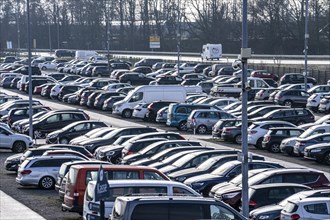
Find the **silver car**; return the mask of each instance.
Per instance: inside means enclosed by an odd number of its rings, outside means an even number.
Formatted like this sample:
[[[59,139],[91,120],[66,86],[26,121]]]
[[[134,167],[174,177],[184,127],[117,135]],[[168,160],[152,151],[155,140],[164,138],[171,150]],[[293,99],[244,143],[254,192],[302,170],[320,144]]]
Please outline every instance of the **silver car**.
[[[10,149],[14,152],[16,153],[20,153],[24,152],[27,148],[32,147],[34,143],[31,137],[27,136],[28,135],[14,133],[10,128],[1,125],[0,128],[0,149]]]
[[[213,131],[212,130],[213,125],[217,123],[218,120],[223,119],[235,118],[234,116],[230,114],[220,110],[200,109],[196,109],[198,110],[193,110],[189,116],[187,122],[187,126],[188,130],[191,129],[196,131],[196,133],[203,134],[204,134],[209,131]]]
[[[16,179],[16,182],[23,186],[37,186],[44,189],[50,189],[54,188],[58,175],[61,165],[66,162],[72,161],[85,160],[83,158],[75,156],[43,156],[39,157],[32,157],[28,158],[20,165]]]

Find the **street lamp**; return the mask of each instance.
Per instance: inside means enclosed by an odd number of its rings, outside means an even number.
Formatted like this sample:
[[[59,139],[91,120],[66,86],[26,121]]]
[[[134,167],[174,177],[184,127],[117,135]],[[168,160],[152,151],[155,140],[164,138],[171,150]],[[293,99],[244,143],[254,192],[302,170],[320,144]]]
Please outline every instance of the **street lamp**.
[[[31,36],[30,17],[30,2],[31,1],[27,0],[26,5],[27,3],[27,25],[28,39],[27,37],[28,45],[28,72],[29,78],[28,76],[29,82],[29,92],[28,90],[29,98],[29,135],[32,139],[33,138],[33,134],[32,117],[32,77],[31,58]]]
[[[180,21],[181,23],[180,4],[181,4],[180,0],[178,0],[178,7],[177,5],[178,9],[178,13],[177,28],[177,74],[179,77],[180,73],[180,51],[181,35],[181,26]]]
[[[304,64],[304,83],[305,91],[307,91],[307,67],[308,51],[308,40],[309,36],[308,31],[308,15],[309,17],[308,8],[308,0],[306,0],[305,11],[305,35],[304,40],[305,38],[304,45],[304,53],[305,57]]]
[[[17,49],[18,59],[20,56],[20,0],[17,0],[17,12],[16,14],[17,18],[17,22],[16,20],[17,24]]]

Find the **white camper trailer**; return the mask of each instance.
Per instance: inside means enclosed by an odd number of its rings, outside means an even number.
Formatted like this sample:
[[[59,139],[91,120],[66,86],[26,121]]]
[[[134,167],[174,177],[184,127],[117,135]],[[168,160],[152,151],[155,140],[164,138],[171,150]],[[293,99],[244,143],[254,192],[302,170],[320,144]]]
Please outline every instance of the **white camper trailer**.
[[[203,45],[202,49],[201,58],[203,60],[212,60],[214,59],[219,60],[221,56],[222,58],[222,44],[205,44],[207,45]]]

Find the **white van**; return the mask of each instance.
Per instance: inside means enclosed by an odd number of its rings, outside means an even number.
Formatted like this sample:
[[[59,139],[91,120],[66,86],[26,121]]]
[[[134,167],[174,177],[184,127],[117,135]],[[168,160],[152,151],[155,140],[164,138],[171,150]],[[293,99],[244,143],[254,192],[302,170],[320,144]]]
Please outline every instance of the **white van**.
[[[222,44],[205,44],[207,45],[203,45],[202,49],[201,58],[203,60],[211,60],[215,59],[219,60],[222,55]]]
[[[75,53],[75,59],[78,60],[83,60],[87,61],[93,56],[98,56],[98,53],[96,51],[82,50],[77,50]]]
[[[126,97],[122,100],[114,103],[113,109],[113,113],[123,115],[121,116],[125,118],[129,118],[132,116],[133,108],[140,103],[150,103],[154,101],[163,100],[179,102],[184,102],[186,97],[187,91],[188,88],[180,85],[146,85],[144,86],[137,86],[134,90],[130,91]]]
[[[160,180],[109,180],[108,183],[110,187],[109,197],[105,201],[105,210],[104,214],[106,219],[111,212],[116,198],[120,196],[140,194],[144,196],[166,195],[170,196],[177,195],[183,195],[188,196],[201,197],[202,196],[186,185],[179,182]],[[87,186],[85,192],[83,210],[83,219],[85,220],[90,219],[91,215],[93,217],[99,218],[100,212],[92,208],[96,206],[100,203],[95,200],[95,189],[96,181],[90,181]]]

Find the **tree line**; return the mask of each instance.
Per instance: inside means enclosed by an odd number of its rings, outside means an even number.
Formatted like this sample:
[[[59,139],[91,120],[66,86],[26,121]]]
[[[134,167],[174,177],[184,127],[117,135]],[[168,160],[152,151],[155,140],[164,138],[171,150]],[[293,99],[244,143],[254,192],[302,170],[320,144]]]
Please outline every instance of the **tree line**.
[[[45,49],[53,49],[62,48],[103,50],[109,48],[111,50],[150,51],[149,42],[149,36],[160,36],[160,48],[153,50],[160,51],[176,51],[178,43],[182,52],[200,52],[203,44],[210,43],[222,43],[224,53],[239,53],[241,42],[242,1],[238,0],[30,0],[30,12],[33,47]],[[248,0],[248,45],[255,54],[303,54],[305,33],[305,0]],[[26,0],[0,0],[0,49],[6,49],[6,41],[12,41],[13,49],[27,47],[27,11]],[[308,44],[309,54],[321,55],[330,54],[330,24],[330,0],[309,0],[309,35]]]

